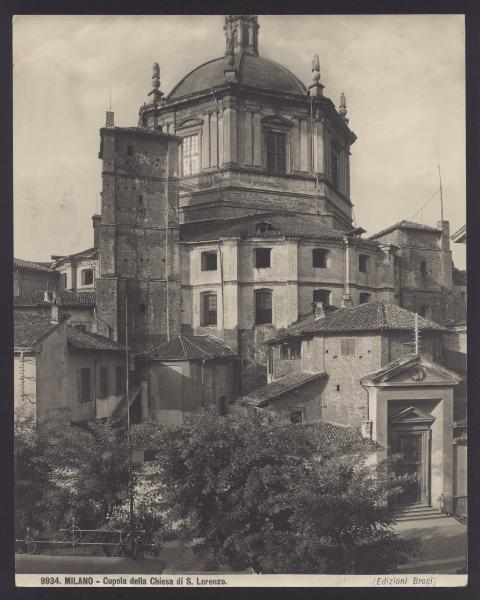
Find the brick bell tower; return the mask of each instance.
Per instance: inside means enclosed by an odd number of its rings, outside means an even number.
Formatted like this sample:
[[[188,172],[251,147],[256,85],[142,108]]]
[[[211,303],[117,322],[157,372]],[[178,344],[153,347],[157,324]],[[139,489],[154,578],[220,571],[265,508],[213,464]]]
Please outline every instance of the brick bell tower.
[[[98,317],[110,327],[110,337],[121,342],[125,341],[125,327],[128,320],[128,346],[140,348],[160,343],[170,336],[179,335],[181,327],[181,297],[179,263],[178,180],[178,158],[179,138],[154,129],[114,127],[114,112],[107,112],[106,126],[100,129],[101,142],[99,156],[103,160],[102,171],[101,213],[99,248],[99,276],[96,283]],[[125,311],[127,305],[128,319]]]

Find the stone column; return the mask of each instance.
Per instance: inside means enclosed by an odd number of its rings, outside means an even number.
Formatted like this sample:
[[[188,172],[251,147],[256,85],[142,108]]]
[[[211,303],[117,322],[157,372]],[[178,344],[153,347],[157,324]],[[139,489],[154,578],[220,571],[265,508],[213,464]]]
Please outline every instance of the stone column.
[[[213,167],[219,165],[218,148],[218,112],[210,113],[210,164],[209,166]]]
[[[252,112],[249,110],[244,112],[244,133],[245,131],[244,140],[245,147],[244,156],[244,165],[253,165],[253,118]]]
[[[224,110],[224,163],[228,165],[228,164],[237,162],[237,110],[233,102],[228,102]]]
[[[255,166],[262,167],[262,156],[261,133],[261,117],[260,112],[255,111],[253,114],[253,163]]]
[[[313,163],[315,171],[320,174],[326,174],[325,147],[325,128],[323,119],[316,117],[314,121],[314,129],[313,133],[314,139],[313,147],[314,157]]]
[[[300,169],[303,173],[308,171],[308,138],[307,121],[304,119],[300,119],[299,123],[300,129]]]
[[[202,134],[201,163],[201,168],[204,169],[208,168],[210,165],[210,114],[206,113],[203,118]]]

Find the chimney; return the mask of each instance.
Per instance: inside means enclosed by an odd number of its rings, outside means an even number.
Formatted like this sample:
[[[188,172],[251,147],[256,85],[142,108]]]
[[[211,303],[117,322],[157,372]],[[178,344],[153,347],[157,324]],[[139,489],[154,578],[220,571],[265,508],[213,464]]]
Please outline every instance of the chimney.
[[[313,313],[315,317],[315,320],[323,318],[326,316],[323,302],[314,302],[312,303],[313,309]]]
[[[92,218],[92,222],[94,233],[94,248],[97,249],[99,248],[100,238],[100,229],[101,215],[93,215]]]
[[[59,308],[55,298],[53,302],[52,300],[51,309],[51,323],[54,324],[58,324],[59,320]]]

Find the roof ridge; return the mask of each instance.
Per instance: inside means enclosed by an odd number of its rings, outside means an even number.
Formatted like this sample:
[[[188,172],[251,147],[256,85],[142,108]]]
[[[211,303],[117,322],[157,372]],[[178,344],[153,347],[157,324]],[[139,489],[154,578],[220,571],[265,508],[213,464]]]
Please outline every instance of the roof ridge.
[[[205,350],[200,347],[196,344],[190,339],[189,340],[190,344],[194,346],[196,349],[200,351],[200,353],[206,354],[209,358],[213,358],[213,355],[212,355]],[[183,348],[183,345],[182,346]]]
[[[185,359],[188,359],[187,352],[185,348],[183,340],[183,336],[181,335],[178,336],[180,343],[181,347],[184,354]],[[171,341],[169,340],[166,342],[168,343]]]

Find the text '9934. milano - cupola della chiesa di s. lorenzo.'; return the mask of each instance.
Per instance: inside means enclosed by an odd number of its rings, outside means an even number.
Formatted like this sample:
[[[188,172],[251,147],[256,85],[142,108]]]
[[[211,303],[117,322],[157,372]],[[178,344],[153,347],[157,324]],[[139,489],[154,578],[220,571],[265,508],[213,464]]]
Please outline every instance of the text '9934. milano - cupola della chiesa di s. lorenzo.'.
[[[52,256],[52,264],[15,261],[15,309],[19,329],[35,319],[42,342],[40,352],[34,334],[24,341],[23,352],[36,355],[36,362],[37,396],[37,420],[62,415],[77,419],[121,415],[126,406],[122,358],[126,342],[131,351],[130,402],[136,419],[172,423],[205,406],[216,406],[220,414],[244,410],[276,410],[292,421],[324,420],[359,428],[389,447],[411,420],[434,434],[433,448],[447,465],[455,431],[451,424],[465,418],[463,353],[466,309],[465,275],[453,267],[448,220],[429,226],[407,221],[390,224],[371,236],[354,223],[349,171],[356,137],[349,122],[345,94],[333,103],[322,77],[319,56],[313,56],[311,82],[307,85],[282,65],[262,56],[257,15],[226,15],[224,24],[225,54],[191,70],[167,94],[162,91],[159,64],[154,64],[151,86],[136,123],[126,127],[116,125],[111,110],[99,134],[102,177],[101,215],[93,215],[94,247],[68,256]],[[61,344],[70,366],[63,375],[56,369],[57,383],[65,392],[56,404],[48,381],[42,381],[42,361],[58,363],[58,354],[41,356],[54,344]],[[429,484],[452,496],[451,482],[438,478],[430,484],[425,475],[425,495]]]

